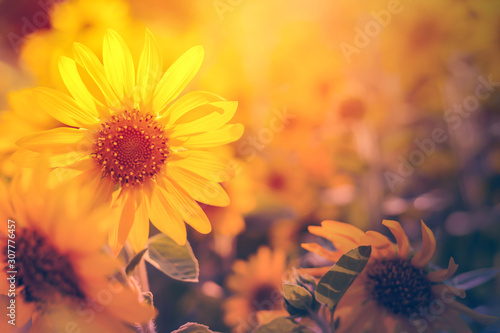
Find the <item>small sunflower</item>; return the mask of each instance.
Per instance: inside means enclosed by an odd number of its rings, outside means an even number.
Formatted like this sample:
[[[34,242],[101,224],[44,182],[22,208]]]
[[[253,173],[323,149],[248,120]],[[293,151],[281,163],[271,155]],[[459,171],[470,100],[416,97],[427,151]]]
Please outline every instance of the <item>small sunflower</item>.
[[[201,46],[193,47],[184,54],[163,74],[161,56],[152,33],[147,30],[145,44],[136,69],[131,53],[121,37],[114,30],[108,30],[103,42],[103,64],[85,45],[74,43],[75,60],[62,56],[59,63],[60,74],[70,94],[47,88],[35,88],[32,93],[41,108],[68,127],[61,127],[34,134],[18,141],[21,148],[13,157],[13,162],[27,166],[36,164],[42,152],[49,154],[50,167],[55,169],[51,175],[54,181],[65,179],[81,179],[95,189],[95,200],[103,201],[121,212],[119,221],[111,232],[110,245],[117,253],[128,239],[136,251],[144,247],[148,237],[150,220],[157,228],[180,244],[186,243],[186,228],[183,220],[201,233],[210,233],[210,222],[197,202],[215,206],[227,206],[230,200],[220,184],[228,161],[210,149],[240,139],[243,132],[242,124],[227,124],[236,111],[237,102],[227,101],[214,94],[202,91],[191,92],[177,99],[179,95],[195,75],[202,62],[204,52]]]
[[[333,243],[338,251],[331,251],[315,243],[301,244],[305,249],[336,262],[343,254],[360,245],[371,245],[372,253],[368,264],[351,286],[338,304],[335,314],[335,320],[340,319],[338,333],[349,332],[363,332],[367,330],[371,332],[437,332],[443,330],[450,330],[454,332],[472,332],[460,315],[462,313],[485,325],[489,325],[498,318],[479,314],[455,300],[455,296],[465,298],[465,292],[442,282],[448,279],[456,272],[458,266],[451,257],[448,268],[435,271],[430,270],[428,264],[434,253],[436,246],[435,238],[431,230],[422,221],[421,225],[423,241],[420,251],[412,252],[409,241],[400,224],[394,221],[384,220],[383,224],[390,229],[398,244],[393,244],[387,237],[377,232],[369,231],[365,233],[350,224],[332,221],[324,221],[321,226],[310,226],[309,231],[313,234],[327,239]],[[323,269],[313,269],[308,272],[318,275],[326,272],[330,267]]]
[[[91,195],[73,184],[65,184],[49,191],[46,182],[48,175],[37,172],[32,176],[15,181],[9,190],[0,182],[0,217],[3,225],[0,231],[1,261],[2,269],[0,273],[0,304],[4,310],[14,304],[15,317],[4,318],[0,324],[0,332],[10,332],[17,327],[22,327],[31,321],[31,333],[78,331],[85,332],[135,332],[134,325],[150,321],[155,315],[154,307],[141,302],[138,288],[134,282],[126,277],[117,259],[105,250],[107,232],[110,226],[105,221],[106,209],[92,205],[81,197]],[[15,326],[7,321],[15,320]]]
[[[225,314],[224,320],[228,326],[233,327],[232,332],[239,333],[247,333],[260,324],[266,323],[277,317],[288,315],[283,306],[283,300],[281,290],[282,288],[283,278],[287,268],[285,252],[277,250],[273,251],[268,247],[263,246],[258,249],[256,254],[250,257],[248,261],[238,260],[233,265],[233,274],[229,276],[226,285],[235,294],[226,300],[224,304]]]

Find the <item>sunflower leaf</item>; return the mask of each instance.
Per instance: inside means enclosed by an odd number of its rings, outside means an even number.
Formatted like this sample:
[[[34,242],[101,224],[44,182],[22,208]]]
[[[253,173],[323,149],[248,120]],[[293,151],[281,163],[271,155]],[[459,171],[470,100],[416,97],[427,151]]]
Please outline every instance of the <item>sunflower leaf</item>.
[[[137,266],[138,266],[147,250],[147,248],[145,248],[142,250],[133,257],[127,265],[125,271],[127,275],[127,276],[131,276]]]
[[[297,309],[305,310],[312,307],[313,301],[313,297],[311,293],[307,289],[303,287],[298,285],[288,284],[284,284],[283,289],[285,300],[292,306]]]
[[[371,246],[360,246],[343,255],[333,267],[320,279],[315,292],[316,299],[327,306],[333,312],[342,297],[367,264],[371,254]]]
[[[289,318],[283,317],[279,317],[266,324],[260,326],[255,329],[252,333],[271,333],[280,332],[301,333],[313,333],[313,331]]]
[[[182,246],[177,244],[176,242],[169,237],[163,234],[159,234],[152,237],[148,240],[148,250],[144,257],[145,260],[168,276],[174,279],[186,282],[198,282],[199,272],[199,267],[198,262],[188,241]]]
[[[483,284],[496,276],[500,271],[500,269],[496,268],[483,268],[472,271],[463,273],[456,276],[448,280],[449,283],[456,288],[466,290],[468,290]]]

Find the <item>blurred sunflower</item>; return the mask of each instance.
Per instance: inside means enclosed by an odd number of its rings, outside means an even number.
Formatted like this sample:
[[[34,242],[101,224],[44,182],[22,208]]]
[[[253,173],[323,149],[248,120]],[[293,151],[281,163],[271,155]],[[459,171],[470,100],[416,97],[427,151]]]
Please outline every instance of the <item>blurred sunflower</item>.
[[[384,220],[383,224],[389,228],[398,243],[394,245],[386,236],[374,231],[363,232],[354,226],[344,223],[332,221],[324,221],[321,226],[310,226],[309,231],[313,234],[327,239],[333,243],[337,251],[331,251],[315,243],[302,244],[303,248],[333,261],[337,261],[343,254],[360,245],[372,245],[372,253],[367,266],[350,287],[339,303],[335,315],[335,320],[340,319],[339,333],[346,332],[361,332],[365,330],[374,331],[381,330],[385,332],[420,332],[450,330],[457,332],[472,332],[459,314],[465,314],[487,326],[498,318],[480,314],[456,301],[455,296],[465,298],[465,292],[442,282],[450,278],[456,271],[458,266],[451,257],[447,269],[431,271],[428,264],[434,253],[436,246],[435,238],[431,230],[422,221],[421,226],[423,239],[422,248],[416,253],[411,250],[408,239],[399,222]],[[326,272],[329,267],[314,269],[308,271],[317,275]]]
[[[1,332],[11,332],[14,328],[23,326],[31,320],[31,333],[62,332],[69,329],[90,332],[135,332],[133,324],[149,322],[156,314],[152,306],[140,302],[139,290],[133,281],[129,280],[121,269],[120,264],[111,254],[105,251],[106,237],[110,226],[105,217],[109,210],[90,204],[88,200],[81,200],[92,194],[90,190],[85,190],[75,184],[66,183],[51,190],[47,187],[48,171],[43,173],[41,167],[36,173],[16,178],[8,191],[4,184],[0,182],[0,217],[4,222],[0,232],[0,242],[3,250],[1,258],[3,268],[0,273],[0,301],[2,308],[6,309],[12,302],[9,278],[13,278],[8,271],[15,271],[15,303],[16,311],[15,326],[2,319],[0,326]],[[13,246],[8,248],[15,251],[15,263],[7,252],[8,244]],[[15,222],[8,225],[7,219]]]
[[[27,166],[36,164],[41,152],[49,153],[50,167],[55,168],[52,174],[52,181],[63,179],[82,179],[95,189],[96,199],[107,202],[122,213],[111,233],[110,244],[117,253],[128,238],[136,252],[144,247],[148,237],[150,219],[157,228],[180,244],[186,243],[185,221],[201,233],[210,233],[210,222],[196,201],[209,205],[224,206],[229,204],[228,196],[219,184],[227,164],[224,158],[210,151],[211,148],[232,142],[241,137],[244,127],[240,124],[225,124],[234,116],[238,102],[226,101],[217,95],[202,91],[191,92],[175,100],[195,75],[201,64],[204,52],[201,46],[194,47],[186,52],[162,75],[161,55],[152,34],[147,30],[145,45],[136,70],[131,54],[121,37],[110,29],[103,40],[103,63],[84,45],[75,42],[75,60],[62,56],[59,63],[61,76],[71,96],[53,89],[36,87],[32,94],[42,109],[67,126],[37,133],[22,139],[18,143],[22,148],[12,156],[15,163]]]
[[[31,91],[26,89],[9,93],[8,98],[10,109],[0,115],[0,131],[2,134],[0,137],[0,173],[11,177],[15,173],[16,166],[10,161],[10,157],[17,149],[16,141],[28,135],[54,127],[61,126],[62,124],[50,116],[38,106],[32,98]]]
[[[248,261],[238,260],[234,262],[233,269],[234,273],[228,277],[226,285],[235,294],[226,300],[224,304],[225,314],[224,320],[228,326],[233,327],[233,332],[240,333],[249,332],[253,328],[260,324],[266,323],[277,317],[288,315],[283,306],[281,292],[283,278],[287,267],[285,252],[278,250],[272,251],[269,247],[261,246],[255,255],[249,257]]]

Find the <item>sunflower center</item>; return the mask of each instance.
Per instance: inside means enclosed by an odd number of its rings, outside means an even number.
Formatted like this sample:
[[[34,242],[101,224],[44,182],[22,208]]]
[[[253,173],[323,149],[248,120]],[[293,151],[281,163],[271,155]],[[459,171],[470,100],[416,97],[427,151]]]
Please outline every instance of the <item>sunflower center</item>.
[[[400,259],[376,260],[368,269],[368,291],[377,303],[388,310],[397,315],[400,314],[408,316],[419,311],[422,308],[428,307],[434,298],[431,288],[431,284],[424,274],[422,270],[415,267],[407,260]]]
[[[56,295],[81,299],[86,298],[79,286],[79,280],[67,255],[62,254],[41,234],[35,230],[29,229],[19,229],[16,235],[16,255],[15,270],[17,271],[16,282],[18,288],[24,287],[21,294],[27,302],[44,302],[48,300],[53,300]],[[6,271],[11,271],[13,267],[9,267],[9,263],[6,259],[8,254],[4,251],[5,256],[4,261]]]
[[[143,115],[134,109],[133,111],[125,111],[121,114],[112,116],[108,121],[102,124],[102,129],[99,131],[92,156],[102,168],[103,177],[108,177],[121,186],[134,186],[142,183],[148,179],[152,179],[158,173],[165,162],[168,154],[167,138],[165,138],[162,126],[155,121],[151,115]]]

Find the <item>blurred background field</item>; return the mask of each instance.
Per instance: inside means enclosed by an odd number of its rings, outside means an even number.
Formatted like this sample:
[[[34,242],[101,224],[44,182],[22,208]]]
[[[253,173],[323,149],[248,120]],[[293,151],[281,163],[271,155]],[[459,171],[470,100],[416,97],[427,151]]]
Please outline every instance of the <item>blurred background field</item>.
[[[0,106],[3,111],[0,126],[0,163],[2,175],[9,178],[13,167],[8,160],[16,138],[56,125],[38,109],[25,112],[29,105],[21,90],[40,85],[65,89],[56,67],[59,55],[72,55],[72,43],[78,40],[100,55],[105,29],[112,28],[123,36],[137,61],[147,26],[157,37],[166,67],[193,45],[205,46],[205,63],[187,90],[208,90],[240,103],[235,119],[246,126],[244,137],[230,148],[236,162],[228,169],[229,182],[225,185],[233,203],[227,208],[204,207],[215,229],[209,236],[191,232],[188,237],[200,264],[200,284],[177,283],[151,268],[151,286],[160,314],[157,321],[160,332],[172,331],[187,321],[197,321],[226,333],[237,317],[249,318],[255,310],[252,304],[279,287],[286,266],[312,266],[310,258],[299,244],[311,240],[306,227],[328,219],[348,222],[362,229],[385,231],[380,225],[383,218],[398,220],[418,248],[421,218],[435,231],[439,247],[433,262],[444,267],[451,255],[459,265],[458,273],[486,267],[500,267],[500,43],[500,2],[484,0],[352,0],[314,1],[214,0],[207,1],[111,0],[0,0]],[[473,308],[481,305],[491,314],[500,315],[500,277],[467,292],[466,304]],[[25,127],[12,129],[11,118],[26,118]],[[232,268],[236,260],[241,269],[236,278]],[[500,331],[499,323],[483,332]]]

